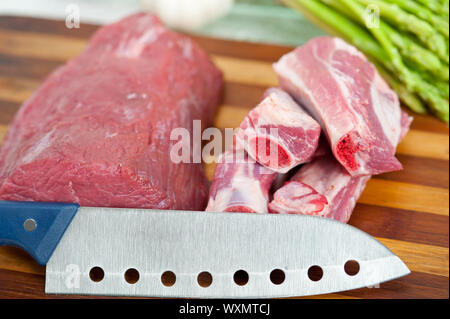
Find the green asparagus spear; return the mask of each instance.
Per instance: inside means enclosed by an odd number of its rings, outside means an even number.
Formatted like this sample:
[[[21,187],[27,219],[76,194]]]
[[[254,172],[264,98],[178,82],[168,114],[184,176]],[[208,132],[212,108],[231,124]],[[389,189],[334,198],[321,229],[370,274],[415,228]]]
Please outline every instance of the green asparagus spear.
[[[307,10],[318,19],[329,26],[330,26],[341,35],[350,43],[357,47],[362,48],[363,51],[379,60],[384,61],[385,64],[390,64],[389,58],[384,50],[371,35],[371,34],[354,23],[320,3],[314,0],[282,0],[285,4],[297,9],[300,7]]]
[[[417,93],[422,99],[428,103],[433,113],[443,120],[447,122],[449,121],[449,106],[447,101],[441,97],[437,88],[422,79],[419,74],[412,71],[404,64],[400,54],[396,47],[392,43],[389,38],[381,28],[369,28],[371,32],[385,50],[391,60],[395,70],[398,74],[400,79],[410,91]],[[342,4],[350,11],[359,18],[361,22],[365,22],[365,8],[359,3],[352,0],[341,0]]]
[[[413,0],[391,0],[389,1],[396,4],[403,9],[417,16],[431,24],[431,25],[448,39],[449,39],[449,23],[447,19],[443,19],[439,16],[434,13],[426,7],[418,3]]]
[[[390,86],[398,95],[403,104],[408,106],[412,110],[417,113],[423,114],[427,114],[426,108],[421,100],[418,96],[411,92],[400,82],[391,75],[385,68],[375,61],[371,59],[377,68],[380,74]]]
[[[380,20],[380,26],[389,37],[392,42],[399,50],[404,59],[416,63],[419,67],[420,70],[429,71],[440,79],[447,81],[449,80],[449,69],[447,65],[441,62],[439,58],[432,52],[427,50],[406,35],[401,34],[389,25]]]
[[[435,54],[421,46],[412,39],[406,35],[402,34],[383,21],[380,21],[380,26],[389,38],[392,43],[398,48],[401,54],[406,60],[410,61],[419,67],[419,69],[426,72],[430,72],[442,80],[449,80],[449,70],[448,66],[441,62],[439,58]],[[341,0],[320,0],[349,18],[358,23],[360,20],[356,17],[352,15],[352,13],[343,6]]]
[[[429,0],[416,0],[420,3],[429,9],[437,14],[445,16],[445,14],[448,18],[448,12],[449,14],[448,7],[448,1],[446,4],[446,1],[442,2],[443,1]]]
[[[448,100],[449,98],[450,93],[449,84],[447,81],[444,81],[437,79],[428,73],[426,72],[419,72],[419,73],[423,80],[433,85],[438,91],[441,97]]]
[[[406,12],[399,7],[379,0],[357,0],[361,3],[367,5],[373,5],[379,8],[381,16],[397,26],[401,29],[415,34],[428,48],[434,52],[444,61],[448,64],[449,63],[449,59],[447,43],[444,36],[436,32],[430,24],[413,15]]]

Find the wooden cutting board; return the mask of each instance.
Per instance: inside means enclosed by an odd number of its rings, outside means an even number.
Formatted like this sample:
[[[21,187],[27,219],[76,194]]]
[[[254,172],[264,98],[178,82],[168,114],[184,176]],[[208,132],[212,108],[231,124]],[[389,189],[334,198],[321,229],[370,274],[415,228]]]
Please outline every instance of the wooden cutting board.
[[[370,181],[353,214],[349,223],[376,237],[402,259],[412,271],[410,275],[381,285],[379,288],[368,288],[317,297],[326,298],[449,298],[449,127],[429,116],[416,116],[411,131],[398,149],[398,157],[405,167],[403,171],[377,176]],[[0,142],[6,133],[8,125],[23,101],[28,98],[46,75],[70,58],[79,54],[92,34],[99,27],[90,25],[82,25],[80,29],[66,29],[64,23],[48,20],[13,17],[0,17]],[[277,79],[270,65],[293,48],[193,37],[208,52],[225,75],[226,86],[223,104],[218,111],[214,125],[219,128],[236,127],[247,113],[257,102],[266,88],[277,85]],[[0,298],[55,298],[44,294],[44,278],[45,268],[38,265],[25,253],[18,249],[0,247]],[[212,178],[214,166],[206,166],[207,177]]]

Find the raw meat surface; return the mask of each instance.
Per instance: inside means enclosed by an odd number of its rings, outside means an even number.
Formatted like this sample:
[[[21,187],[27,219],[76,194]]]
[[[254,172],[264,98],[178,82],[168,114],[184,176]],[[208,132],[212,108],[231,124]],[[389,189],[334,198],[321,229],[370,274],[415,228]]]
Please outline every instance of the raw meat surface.
[[[269,205],[269,210],[273,213],[283,213],[316,215],[334,219],[346,223],[350,218],[357,201],[361,195],[372,175],[358,176],[351,176],[344,168],[334,157],[326,142],[322,139],[314,160],[310,163],[306,164],[293,176],[289,182],[275,192],[274,199]],[[402,112],[401,133],[401,139],[405,136],[409,129],[412,119],[406,113]],[[327,205],[321,205],[325,201],[318,199],[318,194],[324,195],[328,203]],[[305,191],[309,186],[313,191]]]
[[[235,138],[231,149],[223,153],[219,159],[216,167],[213,181],[210,190],[210,197],[206,211],[215,212],[231,212],[264,213],[268,213],[269,192],[272,184],[278,174],[275,172],[259,164],[250,157],[248,155],[240,144],[237,143]]]
[[[328,139],[335,157],[346,169],[352,176],[365,175],[373,175],[402,169],[402,166],[395,157],[395,150],[401,136],[401,111],[397,95],[388,86],[365,56],[352,46],[337,38],[327,37],[318,37],[281,58],[279,62],[274,65],[275,70],[279,76],[280,86],[297,100],[321,125]]]
[[[201,210],[205,207],[208,193],[208,184],[200,164],[174,164],[170,158],[170,148],[177,141],[170,141],[170,134],[173,128],[181,127],[191,130],[195,118],[208,125],[219,102],[223,83],[222,75],[202,50],[188,38],[167,30],[156,17],[148,14],[135,14],[116,23],[102,28],[95,34],[82,54],[53,72],[20,109],[9,129],[8,135],[0,151],[0,199],[9,200],[76,202],[84,206],[101,206]]]
[[[336,161],[332,153],[328,151],[327,155],[319,157],[312,162],[301,168],[293,177],[290,182],[277,191],[274,196],[274,201],[270,203],[270,210],[279,213],[295,213],[321,216],[338,220],[342,222],[347,222],[350,217],[355,205],[371,176],[351,176],[340,163]],[[311,212],[310,205],[303,205],[297,201],[298,194],[303,194],[305,185],[310,187],[318,193],[324,196],[327,201],[327,205],[317,206],[316,210]],[[318,195],[312,193],[307,197],[310,201],[315,199]],[[297,189],[294,188],[293,183],[299,183],[303,185]],[[284,205],[279,210],[281,201]]]
[[[239,143],[244,146],[249,155],[254,158],[257,162],[271,169],[280,173],[286,173],[292,168],[309,160],[317,148],[321,130],[320,125],[313,119],[285,92],[280,89],[272,88],[267,91],[262,102],[251,111],[242,122],[236,136]]]
[[[284,186],[274,193],[274,198],[270,203],[268,207],[270,213],[287,214],[299,214],[299,210],[301,207],[301,214],[306,215],[313,215],[322,216],[327,212],[328,202],[327,198],[308,185],[304,183],[292,180],[287,182]]]

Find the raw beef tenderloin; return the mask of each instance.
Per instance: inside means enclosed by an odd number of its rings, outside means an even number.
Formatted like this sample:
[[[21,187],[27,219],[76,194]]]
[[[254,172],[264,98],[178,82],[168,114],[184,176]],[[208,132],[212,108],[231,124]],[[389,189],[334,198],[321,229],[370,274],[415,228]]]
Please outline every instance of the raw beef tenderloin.
[[[220,98],[223,82],[221,73],[202,50],[188,38],[167,30],[156,17],[148,14],[135,14],[111,25],[101,28],[93,37],[83,53],[52,73],[20,109],[11,126],[0,152],[0,199],[9,200],[75,202],[85,206],[102,206],[201,210],[205,207],[208,191],[208,184],[200,164],[174,164],[170,158],[170,148],[176,141],[170,141],[171,130],[178,127],[192,129],[194,119],[202,120],[205,125],[209,125]]]

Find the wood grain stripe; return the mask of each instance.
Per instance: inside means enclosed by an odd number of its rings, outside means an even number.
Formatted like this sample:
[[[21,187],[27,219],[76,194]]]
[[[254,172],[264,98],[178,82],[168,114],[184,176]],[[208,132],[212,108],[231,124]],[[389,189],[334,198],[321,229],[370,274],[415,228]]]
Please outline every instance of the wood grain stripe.
[[[427,157],[441,159],[445,160],[449,160],[449,136],[447,135],[433,133],[429,132],[410,130],[407,136],[399,145],[397,150],[399,153],[422,157]]]
[[[81,23],[81,27],[79,28],[68,29],[65,25],[65,21],[60,21],[48,19],[27,17],[25,20],[23,17],[11,16],[2,16],[0,20],[0,29],[5,30],[18,31],[35,34],[35,36],[39,36],[42,34],[48,34],[57,35],[65,37],[87,39],[99,28],[99,26],[85,23]]]
[[[404,168],[403,170],[379,175],[376,178],[388,180],[397,181],[414,184],[418,184],[423,185],[449,189],[449,162],[445,160],[434,159],[422,157],[417,157],[401,154],[397,154],[396,156],[402,164]]]
[[[45,275],[45,267],[40,265],[27,253],[23,250],[19,248],[15,247],[4,246],[0,246],[0,269],[5,269],[24,273]]]
[[[215,63],[224,73],[224,77],[226,81],[244,84],[251,84],[265,87],[276,86],[278,85],[278,81],[277,76],[273,70],[271,63],[252,60],[241,59],[217,55],[213,55],[212,58]]]
[[[449,218],[446,216],[406,210],[381,206],[370,205],[359,203],[356,206],[349,223],[361,230],[373,236],[387,238],[400,241],[437,246],[447,248],[449,247]]]
[[[34,80],[37,85],[48,75],[59,66],[63,64],[63,62],[54,61],[31,58],[15,57],[6,55],[0,53],[0,74],[3,78],[14,79],[16,78],[21,79]]]
[[[0,146],[2,142],[6,135],[8,128],[7,126],[1,125],[0,126]]]
[[[0,100],[6,101],[6,102],[22,104],[26,99],[28,99],[37,87],[38,83],[33,80],[28,80],[24,78],[5,78],[0,76]]]
[[[249,110],[256,106],[261,99],[264,93],[267,88],[256,85],[248,84],[243,84],[231,82],[226,82],[224,90],[224,99],[223,103],[227,105],[235,107],[237,109],[243,108]]]
[[[43,34],[38,36],[35,34],[8,30],[0,32],[0,41],[1,45],[0,49],[0,53],[16,56],[37,58],[62,62],[64,62],[75,56],[79,55],[86,45],[87,40],[82,39],[68,38],[63,36],[51,35],[47,35]]]
[[[4,101],[0,100],[0,124],[7,125],[9,125],[12,121],[16,112],[19,110],[21,104],[19,103]]]
[[[394,240],[395,239],[381,238],[376,238],[382,243],[390,249],[395,254],[401,258],[410,269],[412,271],[439,275],[449,277],[449,249],[441,247]]]
[[[368,182],[366,189],[358,202],[365,204],[382,206],[403,209],[420,212],[424,212],[447,216],[449,216],[449,193],[448,189],[398,182],[384,180],[373,178]]]
[[[369,298],[373,299],[378,298],[383,298],[387,299],[398,298],[402,299],[409,298],[416,299],[437,298],[448,299],[449,295],[449,282],[447,277],[431,274],[417,272],[413,272],[409,275],[390,282],[383,283],[377,288],[364,288],[351,291],[341,292],[340,294],[348,296],[356,296],[360,298]]]
[[[430,115],[420,115],[413,112],[409,110],[405,107],[402,107],[408,114],[414,118],[411,127],[412,129],[430,132],[447,134],[448,136],[449,130],[449,126],[443,122]]]
[[[213,125],[218,128],[222,130],[226,128],[235,128],[239,127],[239,126],[242,121],[247,115],[251,108],[238,108],[233,106],[227,105],[223,105],[218,108]]]
[[[44,290],[45,284],[45,276],[41,274],[36,274],[24,273],[15,271],[0,269],[0,297],[8,299],[92,299],[92,296],[66,295],[55,295],[45,294]],[[95,296],[94,299],[145,299],[143,298],[114,297]],[[152,299],[151,297],[146,299]]]

